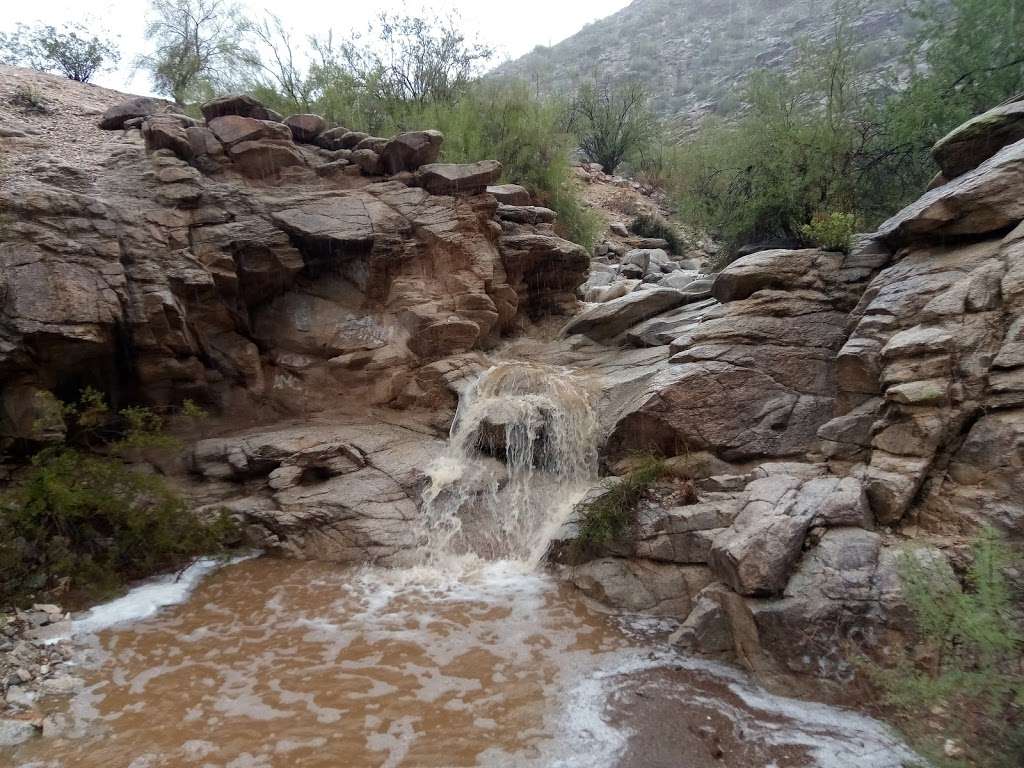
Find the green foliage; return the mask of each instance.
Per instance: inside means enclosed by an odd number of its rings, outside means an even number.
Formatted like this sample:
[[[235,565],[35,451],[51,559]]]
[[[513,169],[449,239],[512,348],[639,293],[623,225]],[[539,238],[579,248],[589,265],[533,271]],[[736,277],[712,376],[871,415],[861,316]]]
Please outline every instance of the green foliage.
[[[476,39],[468,39],[460,29],[460,19],[456,16],[392,14],[381,12],[368,31],[369,41],[356,41],[342,46],[342,53],[349,69],[377,101],[387,104],[419,104],[443,102],[452,103],[470,83],[475,80],[494,53],[493,49]]]
[[[953,713],[936,745],[929,734],[921,734],[923,748],[940,756],[942,743],[948,735],[957,739],[975,765],[1010,767],[1021,753],[1010,746],[1024,747],[1024,672],[1020,665],[1024,640],[1019,628],[1015,595],[1006,579],[1008,569],[1022,565],[995,530],[986,527],[975,542],[964,589],[944,561],[910,553],[904,556],[900,566],[904,591],[917,633],[913,656],[900,658],[892,667],[869,666],[869,671],[885,692],[886,701],[905,713],[910,723],[923,723],[933,711]]]
[[[428,108],[435,105],[454,105],[478,78],[494,50],[460,31],[457,16],[384,14],[380,13],[364,35],[352,34],[339,41],[331,30],[307,40],[310,50],[304,52],[280,19],[274,15],[245,23],[246,52],[241,56],[250,78],[247,88],[259,99],[283,112],[315,111],[331,122],[376,134],[391,132],[419,122]],[[310,64],[303,69],[298,62],[309,60]]]
[[[774,239],[799,240],[818,211],[843,211],[870,228],[919,195],[936,169],[928,151],[936,141],[968,118],[1024,91],[1024,2],[1017,0],[930,0],[907,7],[919,29],[906,57],[912,75],[908,86],[893,72],[892,81],[865,88],[877,50],[854,45],[851,24],[863,11],[862,0],[836,0],[833,5],[837,20],[828,46],[801,45],[798,66],[790,76],[776,72],[755,72],[748,78],[741,101],[745,106],[733,120],[710,119],[683,141],[682,151],[671,156],[672,168],[661,171],[678,198],[682,215],[689,223],[715,231],[731,249],[744,243]]]
[[[828,251],[848,252],[857,227],[855,215],[837,212],[829,213],[816,213],[808,224],[803,226],[800,231],[804,239],[810,244]]]
[[[185,399],[181,406],[181,415],[186,418],[195,421],[200,421],[205,420],[209,416],[208,412],[191,399]]]
[[[171,96],[178,104],[208,100],[215,91],[240,79],[239,67],[244,67],[241,44],[245,25],[242,14],[234,3],[227,0],[151,0],[145,36],[154,46],[153,52],[136,60],[136,67],[149,71],[157,92]]]
[[[667,468],[663,460],[652,456],[646,456],[638,460],[633,469],[624,476],[606,484],[604,492],[582,507],[577,543],[584,548],[599,546],[613,542],[624,534],[632,522],[636,506],[655,483],[667,474]]]
[[[862,65],[851,43],[850,22],[853,7],[837,2],[837,20],[829,47],[802,46],[796,71],[792,75],[763,71],[753,73],[747,83],[743,100],[749,107],[736,121],[709,120],[684,146],[685,151],[675,156],[680,167],[674,170],[682,215],[692,223],[714,230],[730,247],[777,238],[796,240],[816,212],[825,210],[854,211],[870,222],[883,218],[903,191],[898,189],[888,196],[877,191],[899,185],[876,185],[875,105],[858,85]]]
[[[1024,3],[1019,0],[931,0],[913,11],[920,26],[910,52],[911,61],[926,66],[916,68],[909,87],[899,98],[893,100],[892,111],[907,139],[918,139],[925,149],[962,122],[1024,91]]]
[[[634,233],[642,237],[665,239],[669,244],[670,254],[682,254],[682,244],[678,233],[674,227],[662,217],[656,214],[639,214],[631,223],[629,228]]]
[[[580,149],[589,161],[599,163],[607,173],[613,173],[623,161],[637,153],[654,138],[656,122],[649,108],[647,91],[638,83],[615,87],[586,83],[579,90],[571,106],[569,114],[569,126],[577,139]]]
[[[8,64],[25,66],[44,71],[56,72],[78,82],[88,82],[97,71],[117,64],[120,54],[115,44],[108,39],[91,34],[83,24],[69,23],[58,29],[51,25],[39,25],[32,28],[20,23],[14,32],[5,35],[0,32],[0,60]]]
[[[234,523],[224,515],[213,521],[200,521],[158,473],[128,465],[124,459],[149,449],[166,450],[177,447],[177,442],[162,432],[163,420],[147,409],[133,406],[114,413],[95,390],[85,390],[78,402],[62,408],[69,425],[69,442],[44,449],[34,456],[30,467],[13,487],[0,493],[0,603],[23,603],[50,589],[69,589],[84,600],[103,597],[129,581],[180,565],[201,554],[215,552],[235,537]],[[92,452],[101,443],[105,453]]]
[[[558,216],[555,226],[561,235],[590,249],[604,228],[604,224],[593,212],[583,207],[576,190],[569,159],[573,140],[564,130],[564,105],[552,100],[541,100],[531,96],[524,85],[481,82],[468,89],[454,105],[437,104],[424,111],[420,126],[434,125],[444,132],[443,158],[451,162],[469,162],[492,157],[502,162],[504,179],[526,186],[540,203],[555,210]]]
[[[505,180],[525,185],[538,200],[558,213],[557,230],[561,235],[590,249],[604,228],[603,222],[580,202],[569,159],[575,142],[566,129],[566,104],[533,96],[524,84],[474,80],[474,72],[488,51],[458,34],[450,21],[423,17],[383,17],[377,28],[380,36],[363,42],[369,50],[357,52],[352,41],[337,46],[329,35],[312,40],[313,64],[302,73],[294,68],[293,44],[286,30],[273,18],[262,27],[258,37],[266,42],[254,48],[265,72],[249,90],[265,104],[282,112],[311,111],[322,115],[330,122],[385,136],[408,130],[435,128],[444,132],[443,159],[449,162],[472,162],[489,157],[501,161]],[[416,68],[429,65],[432,71],[415,74]]]

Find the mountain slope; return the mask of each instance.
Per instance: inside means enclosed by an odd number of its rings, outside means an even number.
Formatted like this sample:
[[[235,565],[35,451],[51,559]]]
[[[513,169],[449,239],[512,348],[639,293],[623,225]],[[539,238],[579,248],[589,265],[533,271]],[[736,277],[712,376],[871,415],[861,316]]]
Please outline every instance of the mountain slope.
[[[620,12],[585,27],[575,35],[552,47],[539,47],[523,58],[501,65],[494,74],[527,79],[543,92],[562,94],[572,91],[579,82],[590,79],[613,83],[639,79],[651,89],[653,107],[663,116],[696,116],[713,111],[727,112],[736,101],[734,90],[748,72],[760,67],[785,68],[793,64],[800,40],[825,42],[833,30],[834,10],[832,0],[636,0]],[[914,22],[904,8],[905,0],[868,0],[852,24],[853,36],[872,71],[880,73],[898,67]]]

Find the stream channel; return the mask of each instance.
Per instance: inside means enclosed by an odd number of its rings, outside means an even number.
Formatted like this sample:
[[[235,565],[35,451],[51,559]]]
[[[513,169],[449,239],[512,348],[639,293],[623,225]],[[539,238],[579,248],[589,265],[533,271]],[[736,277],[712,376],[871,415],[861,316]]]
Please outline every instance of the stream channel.
[[[491,368],[462,398],[447,454],[436,459],[424,497],[421,545],[405,568],[358,567],[260,557],[220,564],[202,560],[179,577],[157,579],[75,621],[76,664],[86,686],[56,713],[61,735],[31,740],[0,757],[0,765],[75,768],[431,767],[494,766],[665,768],[745,767],[900,768],[916,758],[885,725],[854,712],[770,695],[732,668],[682,656],[665,642],[673,623],[649,618],[612,616],[593,605],[544,566],[545,546],[597,475],[597,421],[585,394],[570,375],[521,364]]]

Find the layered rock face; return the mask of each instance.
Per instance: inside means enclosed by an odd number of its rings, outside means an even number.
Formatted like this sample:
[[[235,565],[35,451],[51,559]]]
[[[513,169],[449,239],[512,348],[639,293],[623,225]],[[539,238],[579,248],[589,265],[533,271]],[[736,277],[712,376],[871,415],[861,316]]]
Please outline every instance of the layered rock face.
[[[687,582],[686,611],[668,611],[684,622],[676,640],[692,650],[733,653],[754,668],[844,679],[853,672],[842,660],[849,642],[875,651],[908,626],[898,576],[903,556],[961,562],[963,541],[990,524],[1019,544],[1024,536],[1024,154],[1015,123],[1020,103],[977,119],[939,144],[935,155],[954,179],[932,190],[842,254],[812,250],[759,252],[739,259],[714,278],[713,301],[684,304],[624,330],[622,317],[594,305],[568,327],[619,346],[638,345],[666,352],[668,364],[624,382],[606,401],[612,412],[604,454],[609,464],[639,449],[677,456],[672,466],[696,480],[702,498],[695,506],[643,509],[634,539],[603,554],[631,561],[629,568],[584,565],[576,582],[599,598],[617,595],[626,579],[644,579],[646,592],[657,595],[667,579]],[[635,563],[674,564],[679,573],[646,570]],[[710,583],[682,579],[696,567],[707,569]],[[606,575],[603,586],[595,586],[595,573]]]
[[[383,139],[327,125],[316,115],[278,116],[245,95],[225,97],[204,106],[205,123],[180,114],[158,99],[136,99],[31,73],[52,110],[47,115],[0,115],[27,130],[4,139],[0,242],[0,440],[31,438],[48,390],[64,398],[91,384],[120,402],[177,403],[187,398],[228,410],[290,412],[321,409],[341,399],[379,404],[452,404],[438,360],[491,346],[531,316],[568,310],[589,265],[584,251],[553,233],[553,212],[523,204],[530,195],[505,203],[506,191],[486,192],[502,171],[493,160],[466,166],[437,164],[444,137],[432,130]],[[27,72],[5,68],[2,74],[16,80]]]
[[[214,432],[233,435],[200,442],[189,450],[187,471],[175,479],[198,505],[231,511],[256,543],[298,556],[357,562],[390,562],[417,544],[415,525],[427,465],[437,455],[462,382],[483,368],[482,352],[534,320],[575,308],[574,290],[586,277],[590,261],[582,248],[556,236],[553,211],[534,206],[527,189],[498,183],[502,167],[492,159],[466,165],[440,163],[443,135],[422,130],[388,138],[373,137],[307,114],[283,118],[246,95],[226,96],[204,105],[202,122],[176,112],[170,104],[0,66],[3,81],[34,87],[48,106],[45,114],[20,115],[0,105],[0,153],[0,449],[30,451],[64,433],[58,400],[73,400],[86,385],[97,388],[116,406],[138,403],[172,409],[190,397],[217,416]]]

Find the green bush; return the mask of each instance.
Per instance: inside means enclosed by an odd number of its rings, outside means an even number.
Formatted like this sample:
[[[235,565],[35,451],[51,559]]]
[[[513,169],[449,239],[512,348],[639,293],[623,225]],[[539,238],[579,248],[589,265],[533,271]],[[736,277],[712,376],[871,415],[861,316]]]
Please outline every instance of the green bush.
[[[123,458],[152,450],[166,450],[176,443],[162,432],[162,420],[147,409],[134,407],[114,414],[94,391],[86,390],[78,404],[65,408],[71,436],[81,447],[64,444],[46,448],[35,455],[30,466],[15,486],[0,494],[0,603],[25,603],[50,590],[70,590],[73,599],[94,600],[109,595],[128,581],[180,566],[196,556],[217,551],[235,536],[234,523],[224,515],[212,522],[199,520],[159,474],[129,465]],[[98,454],[85,446],[105,451]]]
[[[555,210],[558,215],[556,230],[563,236],[590,249],[605,227],[596,214],[584,207],[576,189],[570,161],[573,139],[564,131],[565,105],[557,101],[537,98],[521,83],[508,84],[487,82],[473,84],[454,105],[434,104],[420,119],[420,125],[402,127],[438,127],[446,136],[442,150],[444,159],[451,162],[471,162],[491,157],[502,163],[504,180],[526,186],[540,203]]]
[[[637,153],[656,136],[656,121],[649,107],[649,96],[641,83],[630,83],[615,87],[586,82],[579,90],[570,107],[568,114],[568,124],[575,136],[580,150],[589,161],[599,163],[607,173],[613,174],[621,163]]]
[[[905,716],[912,736],[920,742],[920,748],[941,764],[989,766],[995,768],[1016,766],[1024,748],[1024,671],[1021,667],[1024,640],[1019,625],[1018,603],[1005,574],[1023,564],[994,530],[987,527],[973,544],[973,556],[964,588],[944,561],[905,554],[900,568],[906,600],[914,621],[916,633],[912,655],[903,655],[891,666],[868,665],[871,675],[883,690],[886,701]],[[943,747],[946,738],[954,738],[965,751],[965,762],[944,760]],[[944,714],[941,732],[925,731],[924,724]]]
[[[927,0],[907,5],[907,13],[919,32],[907,50],[906,65],[881,82],[873,71],[875,50],[861,45],[853,31],[863,8],[859,0],[835,0],[829,4],[837,19],[828,40],[800,43],[792,72],[755,71],[740,92],[742,107],[730,110],[730,119],[708,118],[691,131],[683,131],[678,152],[664,155],[673,167],[660,169],[687,223],[712,231],[733,251],[742,244],[777,239],[800,240],[805,226],[819,210],[854,213],[859,223],[871,228],[920,195],[936,169],[929,152],[934,143],[965,120],[1024,91],[1024,19],[1019,0]]]
[[[682,255],[682,244],[676,229],[662,217],[656,214],[639,214],[630,224],[630,230],[641,237],[665,239],[668,243],[670,254]]]
[[[828,251],[848,252],[856,229],[856,215],[836,212],[831,213],[816,213],[809,224],[803,226],[800,231],[804,239],[810,244]]]
[[[27,66],[38,70],[57,72],[70,79],[81,82],[88,82],[97,71],[115,66],[120,58],[116,45],[112,41],[92,34],[85,24],[69,23],[58,29],[50,25],[39,25],[34,27],[18,24],[14,32],[7,34],[0,33],[0,62],[21,66]]]
[[[633,520],[636,507],[645,494],[668,472],[664,460],[654,457],[642,457],[626,475],[606,484],[605,491],[582,507],[577,544],[584,548],[598,547],[618,540],[627,531]]]

